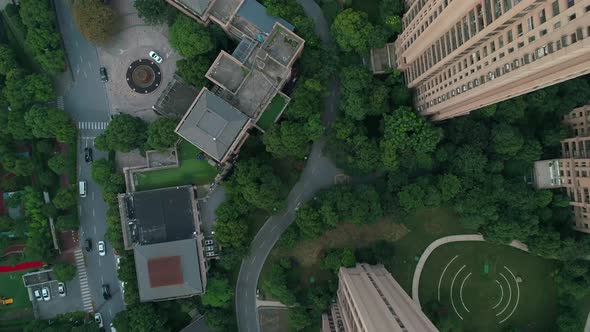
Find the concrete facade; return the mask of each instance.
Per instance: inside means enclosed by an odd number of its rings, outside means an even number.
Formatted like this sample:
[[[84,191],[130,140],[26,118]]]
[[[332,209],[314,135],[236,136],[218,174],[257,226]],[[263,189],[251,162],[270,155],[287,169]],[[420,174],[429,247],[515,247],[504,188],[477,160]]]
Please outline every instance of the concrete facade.
[[[387,270],[381,265],[358,264],[353,268],[340,268],[339,275],[339,286],[337,294],[338,301],[333,304],[329,313],[323,315],[322,332],[355,332],[359,331],[372,332],[384,331],[407,332],[421,332],[438,331],[433,324],[405,292]]]
[[[415,105],[419,112],[436,120],[443,120],[467,114],[473,110],[576,77],[590,73],[590,0],[418,0],[407,2],[409,8],[402,20],[404,29],[396,41],[397,68],[404,72],[408,87],[415,89]]]
[[[534,168],[534,183],[537,188],[542,189],[564,188],[570,200],[570,206],[574,217],[573,229],[590,234],[590,127],[590,104],[576,109],[562,118],[564,123],[570,125],[576,136],[561,141],[561,157],[557,159],[537,161]]]

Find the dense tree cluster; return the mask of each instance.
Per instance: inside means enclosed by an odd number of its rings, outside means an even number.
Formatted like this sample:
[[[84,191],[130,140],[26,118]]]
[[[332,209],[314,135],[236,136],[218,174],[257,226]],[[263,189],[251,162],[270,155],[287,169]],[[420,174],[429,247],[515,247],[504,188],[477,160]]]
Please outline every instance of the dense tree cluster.
[[[336,16],[331,28],[336,41],[338,45],[343,51],[348,52],[368,53],[371,48],[384,46],[387,39],[387,35],[383,28],[379,26],[375,26],[369,21],[368,16],[365,12],[359,11],[350,8],[343,11]]]
[[[205,54],[213,50],[215,46],[213,39],[209,30],[186,15],[179,15],[170,28],[170,34],[169,38],[171,46],[178,50],[180,54],[187,58],[194,57]]]
[[[76,273],[76,267],[69,263],[67,263],[63,262],[65,263],[60,263],[54,266],[53,267],[53,271],[57,280],[64,282],[66,282],[70,281],[75,277]]]
[[[121,114],[113,117],[113,118],[106,130],[96,138],[95,144],[100,150],[107,151],[115,150],[113,151],[128,152],[137,148],[143,147],[147,139],[146,134],[147,124],[139,118],[126,114]]]
[[[97,44],[102,44],[107,42],[114,36],[117,31],[118,25],[118,20],[117,13],[111,7],[101,0],[73,0],[73,17],[78,29],[85,38],[90,41]]]
[[[172,23],[178,14],[178,10],[170,5],[164,0],[136,0],[132,3],[138,12],[138,15],[142,18],[145,23],[152,25],[157,25],[165,23]]]
[[[5,11],[13,23],[13,27],[19,27],[25,38],[25,44],[28,49],[36,61],[46,73],[52,74],[62,72],[65,68],[65,53],[62,47],[60,35],[57,26],[57,20],[51,2],[47,0],[26,0],[20,2],[18,9],[18,15],[11,15],[17,13],[16,9]],[[0,74],[2,74],[3,68],[0,64]],[[0,52],[0,58],[2,58],[2,52]],[[6,59],[0,61],[5,63]]]

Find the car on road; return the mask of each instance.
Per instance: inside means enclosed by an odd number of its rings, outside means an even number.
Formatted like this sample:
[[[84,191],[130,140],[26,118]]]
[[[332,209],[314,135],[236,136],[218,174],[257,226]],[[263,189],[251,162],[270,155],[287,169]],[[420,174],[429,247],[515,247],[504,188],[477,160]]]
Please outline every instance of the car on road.
[[[108,81],[108,77],[107,72],[105,67],[100,67],[99,73],[100,71],[100,77],[102,82],[106,82]]]
[[[159,64],[162,63],[163,60],[159,54],[154,51],[150,51],[149,54],[150,57]]]
[[[79,181],[79,193],[80,197],[86,197],[87,193],[87,182],[85,181]]]
[[[85,241],[85,250],[88,252],[92,251],[92,240],[89,238],[88,237]]]
[[[35,289],[37,290],[34,290],[34,295],[37,301],[41,301],[42,300],[41,291],[39,289]]]
[[[118,271],[120,268],[121,257],[117,255],[116,258],[116,265]]]
[[[104,241],[99,241],[98,244],[98,251],[100,256],[105,256],[106,254],[106,246]]]
[[[93,160],[93,150],[90,148],[86,147],[84,148],[85,156],[85,161],[88,162],[92,162]]]
[[[42,288],[42,292],[43,300],[45,301],[49,301],[51,300],[51,296],[48,287],[44,287]]]
[[[110,287],[108,284],[103,284],[102,287],[103,297],[105,300],[109,300],[111,298]]]
[[[58,293],[60,297],[62,297],[66,296],[66,291],[65,284],[63,282],[59,282],[58,285]]]
[[[99,328],[103,328],[104,327],[103,322],[102,315],[99,313],[95,313],[94,317],[95,321],[99,326]]]

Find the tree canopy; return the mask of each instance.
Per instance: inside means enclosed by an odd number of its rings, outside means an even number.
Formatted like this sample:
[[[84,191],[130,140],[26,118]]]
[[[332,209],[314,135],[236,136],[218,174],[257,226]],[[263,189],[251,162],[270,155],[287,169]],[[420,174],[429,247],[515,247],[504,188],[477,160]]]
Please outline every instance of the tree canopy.
[[[233,297],[234,295],[233,286],[229,284],[229,280],[222,278],[217,278],[213,277],[207,279],[207,290],[205,294],[201,297],[203,304],[212,306],[217,307],[226,307],[232,304]]]
[[[117,14],[111,7],[99,0],[75,0],[73,3],[73,15],[74,21],[82,35],[88,40],[97,44],[103,44],[110,40],[116,32],[118,27],[118,21]]]
[[[386,41],[386,36],[382,29],[371,24],[366,13],[349,8],[339,13],[336,17],[331,28],[336,41],[339,47],[343,50],[348,52],[353,51],[360,53],[365,53],[374,47],[383,47]]]
[[[139,118],[127,114],[115,115],[105,131],[96,138],[95,145],[101,150],[106,151],[115,150],[113,151],[128,152],[137,148],[143,147],[146,141],[146,123]]]
[[[148,125],[147,136],[147,142],[150,148],[162,150],[172,147],[177,140],[178,142],[178,135],[174,132],[177,122],[171,119],[165,118],[160,118],[153,122]]]
[[[209,30],[186,15],[178,15],[171,27],[169,39],[171,46],[178,50],[184,57],[193,57],[207,53],[214,49],[215,45],[210,34]]]

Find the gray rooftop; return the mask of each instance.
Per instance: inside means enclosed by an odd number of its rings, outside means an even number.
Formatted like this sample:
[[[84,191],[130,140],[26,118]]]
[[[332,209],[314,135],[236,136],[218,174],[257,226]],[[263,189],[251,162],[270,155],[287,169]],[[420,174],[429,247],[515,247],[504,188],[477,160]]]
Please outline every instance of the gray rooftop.
[[[169,83],[160,96],[153,107],[154,111],[160,115],[175,119],[181,118],[197,96],[199,92],[196,88],[186,83],[178,76],[174,75],[173,79]]]
[[[207,9],[209,5],[212,0],[176,0],[176,2],[180,3],[189,8],[200,15],[203,15]]]
[[[164,242],[181,240],[193,238],[196,228],[193,207],[193,197],[192,186],[175,187],[137,192],[127,195],[128,219],[133,220],[136,230],[132,240],[134,243],[145,244],[152,244]]]
[[[134,247],[134,253],[139,292],[141,302],[162,300],[166,299],[193,296],[203,293],[203,285],[201,277],[199,257],[197,250],[197,246],[196,239],[184,240],[140,246]],[[164,261],[169,260],[173,263],[167,265],[163,264],[152,266],[151,262]],[[181,265],[174,265],[179,261]]]
[[[266,34],[270,34],[275,23],[275,22],[279,22],[283,25],[288,29],[292,31],[294,28],[294,26],[283,19],[272,16],[266,13],[266,8],[261,4],[255,0],[245,0],[236,15],[243,19],[247,21],[258,28],[261,32]]]
[[[203,89],[200,95],[177,128],[177,133],[213,158],[218,161],[222,160],[237,137],[248,121],[248,117],[233,107],[228,103],[207,89]]]

